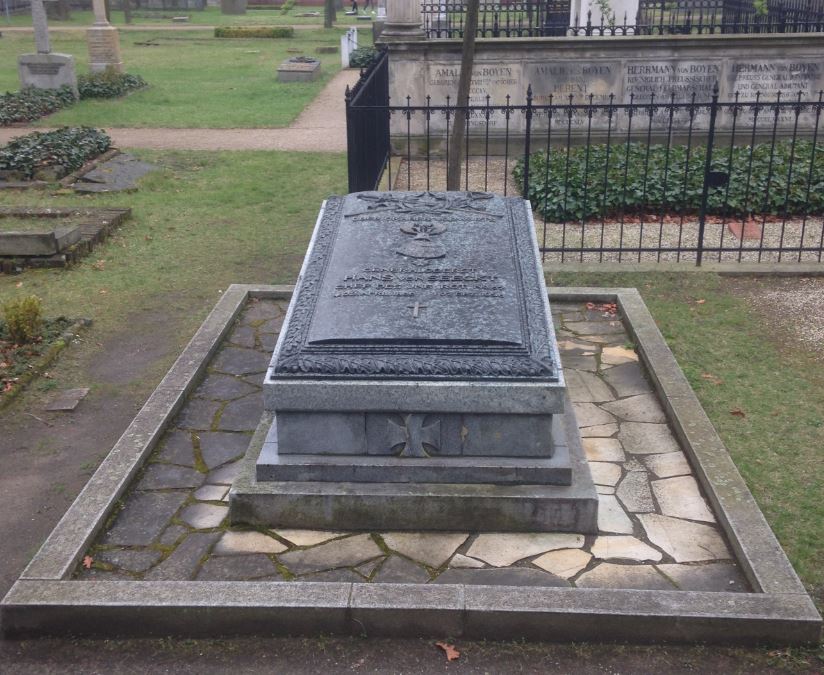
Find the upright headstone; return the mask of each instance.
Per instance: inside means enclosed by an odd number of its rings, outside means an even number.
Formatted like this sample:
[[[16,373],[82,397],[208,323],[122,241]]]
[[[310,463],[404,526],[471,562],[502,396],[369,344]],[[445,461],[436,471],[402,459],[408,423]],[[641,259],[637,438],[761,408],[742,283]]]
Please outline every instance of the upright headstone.
[[[358,48],[358,34],[356,26],[348,29],[345,34],[341,36],[341,67],[346,68],[350,67],[350,56],[352,52]]]
[[[69,0],[44,0],[45,7],[48,19],[51,20],[65,21],[71,19]]]
[[[369,192],[329,198],[320,217],[264,384],[265,428],[247,454],[246,473],[232,489],[232,520],[270,526],[370,529],[547,530],[590,532],[596,528],[597,497],[583,453],[574,414],[567,400],[528,201],[482,193],[437,193]]]
[[[43,89],[58,89],[63,86],[69,86],[78,98],[76,70],[73,56],[68,54],[52,53],[49,38],[46,11],[42,0],[31,0],[31,8],[36,49],[38,53],[24,54],[18,57],[18,71],[22,88],[31,87]]]
[[[247,0],[220,0],[221,13],[225,15],[242,15],[246,14],[247,8]]]
[[[123,72],[123,64],[120,51],[118,30],[110,24],[106,16],[105,4],[104,0],[93,0],[92,4],[94,12],[95,22],[93,26],[87,30],[87,37],[90,69],[92,73],[110,70],[117,72]]]

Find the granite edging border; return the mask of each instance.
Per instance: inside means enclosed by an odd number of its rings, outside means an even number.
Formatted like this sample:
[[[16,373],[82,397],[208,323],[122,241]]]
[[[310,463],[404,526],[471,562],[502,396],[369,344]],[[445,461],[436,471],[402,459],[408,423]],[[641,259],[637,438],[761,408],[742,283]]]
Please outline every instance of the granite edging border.
[[[677,364],[636,289],[612,288],[549,288],[552,301],[617,302],[677,434],[748,578],[762,592],[742,593],[608,589],[526,588],[504,586],[418,585],[287,582],[215,582],[69,581],[73,568],[116,507],[117,502],[198,379],[249,297],[289,298],[292,286],[231,286],[0,604],[3,633],[6,637],[69,634],[133,636],[163,635],[210,636],[232,634],[302,634],[333,633],[402,636],[444,635],[491,639],[592,640],[807,644],[820,640],[821,619]]]

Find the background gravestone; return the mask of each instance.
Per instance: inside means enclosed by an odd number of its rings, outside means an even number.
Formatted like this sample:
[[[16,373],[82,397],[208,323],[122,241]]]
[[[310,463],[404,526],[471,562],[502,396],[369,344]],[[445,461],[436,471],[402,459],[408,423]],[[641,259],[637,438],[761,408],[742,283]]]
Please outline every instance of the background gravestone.
[[[48,19],[52,20],[65,21],[71,19],[69,0],[44,0],[45,8]]]
[[[46,13],[43,0],[31,0],[31,9],[37,53],[23,54],[18,57],[18,72],[22,88],[32,87],[43,89],[58,89],[64,86],[68,86],[73,90],[75,97],[79,97],[74,59],[72,55],[51,52]]]
[[[123,65],[120,50],[118,31],[109,22],[106,16],[104,0],[93,0],[93,7],[95,18],[95,24],[87,30],[87,38],[89,54],[89,65],[91,72],[102,72],[108,70],[112,70],[116,72],[123,72]]]
[[[241,15],[246,14],[247,4],[247,0],[221,0],[220,5],[222,14],[227,15]]]

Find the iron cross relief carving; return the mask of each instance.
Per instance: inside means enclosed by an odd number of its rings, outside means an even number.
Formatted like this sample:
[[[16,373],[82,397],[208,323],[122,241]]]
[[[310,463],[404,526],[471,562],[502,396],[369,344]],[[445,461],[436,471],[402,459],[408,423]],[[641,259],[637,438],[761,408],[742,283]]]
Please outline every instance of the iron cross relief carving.
[[[440,419],[424,424],[427,414],[409,414],[401,416],[402,424],[391,418],[388,419],[388,435],[391,450],[395,451],[400,447],[399,457],[429,457],[432,452],[438,452],[440,448]]]

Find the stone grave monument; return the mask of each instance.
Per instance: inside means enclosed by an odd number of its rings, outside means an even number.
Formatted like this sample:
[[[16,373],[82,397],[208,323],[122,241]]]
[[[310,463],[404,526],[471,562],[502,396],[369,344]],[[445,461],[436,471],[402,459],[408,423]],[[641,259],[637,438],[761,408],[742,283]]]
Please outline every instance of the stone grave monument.
[[[285,60],[277,67],[277,80],[280,82],[295,82],[312,81],[316,79],[320,76],[321,68],[321,61],[313,57],[305,56],[295,56]]]
[[[566,393],[528,201],[482,193],[363,192],[328,199],[322,210],[265,381],[265,414],[230,496],[232,521],[274,526],[358,529],[596,531],[597,498]]]
[[[244,15],[247,11],[247,0],[220,0],[221,13],[225,15]]]
[[[113,70],[118,73],[123,72],[123,64],[121,56],[118,31],[107,19],[104,0],[93,0],[92,4],[94,13],[95,21],[94,25],[87,30],[87,38],[89,54],[89,67],[91,72],[102,72],[108,70]]]
[[[33,23],[35,42],[37,53],[23,54],[18,57],[18,70],[21,88],[32,87],[43,89],[58,89],[63,86],[69,86],[73,91],[76,99],[79,96],[74,58],[71,54],[52,53],[51,49],[45,8],[42,0],[31,0],[31,10]]]

